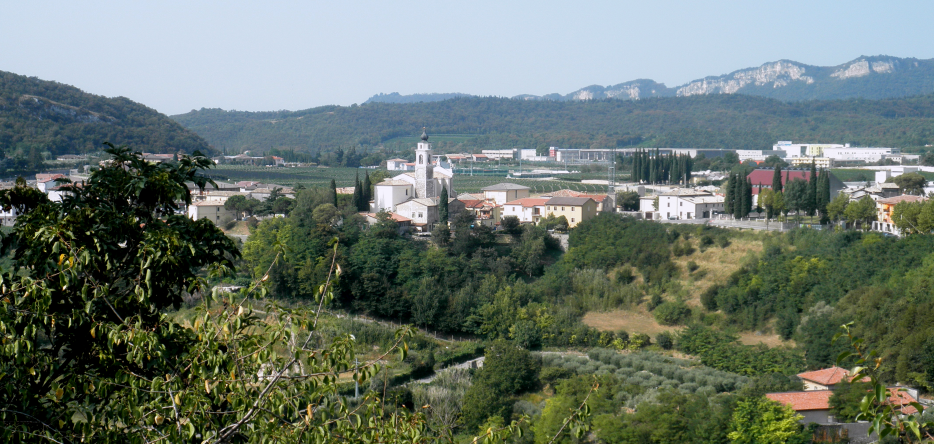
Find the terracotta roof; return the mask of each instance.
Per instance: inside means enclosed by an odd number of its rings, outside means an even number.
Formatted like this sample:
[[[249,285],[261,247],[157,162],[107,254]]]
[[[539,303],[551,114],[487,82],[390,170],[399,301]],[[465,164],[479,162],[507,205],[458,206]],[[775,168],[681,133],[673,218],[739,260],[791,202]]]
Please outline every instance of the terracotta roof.
[[[54,180],[60,178],[65,178],[65,176],[61,174],[36,174],[37,183],[38,182],[46,182]]]
[[[796,411],[830,410],[829,400],[833,393],[831,390],[820,390],[818,391],[808,391],[768,393],[764,396],[769,399],[790,406]]]
[[[544,205],[550,199],[546,198],[523,198],[513,201],[507,202],[503,205],[520,205],[524,207],[531,207]]]
[[[918,412],[915,407],[909,404],[913,402],[918,402],[917,400],[905,391],[897,391],[900,389],[896,387],[889,387],[888,390],[890,394],[888,401],[891,404],[897,406],[901,406],[901,413],[909,415],[914,414]]]
[[[768,168],[770,169],[754,169],[747,177],[751,182],[753,186],[752,191],[754,195],[759,194],[759,185],[764,187],[773,185],[772,184],[774,173],[774,169]],[[810,170],[781,170],[781,178],[783,186],[792,180],[797,179],[809,180],[810,174]]]
[[[397,222],[409,222],[413,219],[408,218],[392,212],[388,212],[388,213],[392,219]],[[362,213],[369,217],[376,219],[378,213]]]
[[[884,204],[896,204],[902,202],[917,202],[925,200],[924,196],[905,195],[901,195],[888,198],[877,200],[877,203]]]
[[[834,366],[829,368],[797,374],[799,378],[814,382],[823,385],[834,385],[842,381],[844,378],[849,376],[849,370]]]

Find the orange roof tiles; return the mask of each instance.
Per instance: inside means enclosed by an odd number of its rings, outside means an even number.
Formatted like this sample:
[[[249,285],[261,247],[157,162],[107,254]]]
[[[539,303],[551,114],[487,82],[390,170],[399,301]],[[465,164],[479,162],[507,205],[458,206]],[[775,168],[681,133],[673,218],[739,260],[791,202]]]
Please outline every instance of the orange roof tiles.
[[[901,413],[909,415],[917,413],[919,411],[914,407],[909,404],[913,402],[918,402],[917,400],[905,391],[897,391],[900,389],[891,387],[888,390],[890,394],[888,401],[891,404],[897,406],[901,406]]]
[[[896,204],[902,202],[917,202],[926,200],[923,196],[905,195],[900,195],[892,197],[883,199],[876,201],[879,204]]]
[[[834,385],[842,381],[844,378],[849,376],[849,370],[834,366],[829,368],[808,372],[801,373],[797,375],[799,378],[814,382],[823,385]],[[864,377],[863,382],[867,381]]]
[[[830,410],[829,400],[834,391],[829,390],[820,390],[816,391],[809,391],[769,393],[765,395],[768,399],[790,406],[796,411],[826,410]]]

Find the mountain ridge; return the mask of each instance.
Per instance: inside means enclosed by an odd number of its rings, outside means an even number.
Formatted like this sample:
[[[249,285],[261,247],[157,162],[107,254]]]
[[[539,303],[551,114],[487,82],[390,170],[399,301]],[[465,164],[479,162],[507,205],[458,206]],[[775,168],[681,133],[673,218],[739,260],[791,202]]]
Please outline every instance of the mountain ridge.
[[[827,100],[855,98],[878,99],[924,95],[934,92],[934,59],[903,58],[883,55],[860,57],[836,66],[816,66],[785,59],[765,63],[759,66],[741,69],[717,76],[708,76],[673,87],[647,79],[637,79],[609,86],[591,85],[563,95],[556,93],[543,95],[521,94],[510,98],[524,100],[548,100],[561,101],[611,99],[637,100],[652,97],[680,97],[717,94],[743,94],[773,98],[784,101]],[[407,95],[394,94],[377,94],[364,102],[402,103],[429,102],[474,95],[459,93],[424,93]]]

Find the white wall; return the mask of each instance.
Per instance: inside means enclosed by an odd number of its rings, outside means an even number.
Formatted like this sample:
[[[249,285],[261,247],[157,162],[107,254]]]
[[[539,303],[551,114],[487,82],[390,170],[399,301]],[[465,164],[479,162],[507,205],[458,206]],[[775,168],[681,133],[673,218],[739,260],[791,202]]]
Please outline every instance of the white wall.
[[[395,211],[396,206],[400,203],[408,199],[413,197],[414,189],[411,185],[376,185],[375,190],[374,209],[376,212],[385,210],[390,212]]]

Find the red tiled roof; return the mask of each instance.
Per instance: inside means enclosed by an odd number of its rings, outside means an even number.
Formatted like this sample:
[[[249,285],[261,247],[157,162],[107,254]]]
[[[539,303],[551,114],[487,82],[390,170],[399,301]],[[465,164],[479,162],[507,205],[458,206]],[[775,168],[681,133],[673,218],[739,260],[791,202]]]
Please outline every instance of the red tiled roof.
[[[829,400],[834,391],[828,390],[820,390],[818,391],[809,391],[768,393],[764,396],[769,399],[790,406],[796,411],[830,410]]]
[[[766,187],[771,187],[773,179],[774,171],[773,169],[755,169],[746,177],[752,182],[752,191],[754,195],[759,195],[759,185]],[[809,180],[810,174],[810,170],[783,170],[781,173],[781,180],[784,187],[790,180],[798,179]]]
[[[891,404],[897,406],[901,406],[901,413],[909,415],[914,414],[918,412],[916,408],[909,403],[918,402],[917,400],[905,391],[897,391],[900,389],[896,387],[890,387],[888,390],[890,394],[888,401]]]
[[[391,218],[392,219],[397,222],[409,222],[413,220],[411,219],[392,212],[388,212]],[[378,213],[360,213],[375,219],[376,218]]]
[[[844,378],[849,376],[849,370],[834,366],[829,368],[808,372],[801,373],[797,375],[799,378],[814,382],[823,385],[834,385],[842,381]],[[863,382],[867,382],[869,380],[863,377]]]
[[[600,195],[586,194],[582,194],[576,197],[588,197],[599,203],[606,199],[609,196],[605,195]]]
[[[529,207],[540,206],[544,205],[550,199],[546,198],[523,198],[507,202],[503,205],[520,205],[524,207]]]

